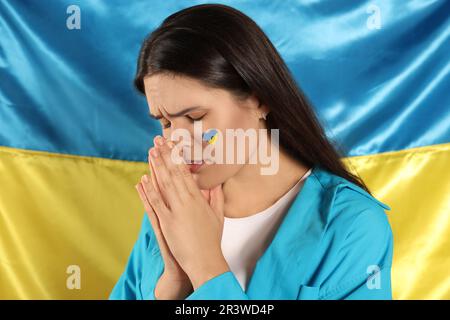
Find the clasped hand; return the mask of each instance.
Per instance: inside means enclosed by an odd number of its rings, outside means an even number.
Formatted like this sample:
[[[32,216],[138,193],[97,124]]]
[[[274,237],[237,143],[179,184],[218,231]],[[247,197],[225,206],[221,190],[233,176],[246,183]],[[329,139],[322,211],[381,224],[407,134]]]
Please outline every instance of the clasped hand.
[[[229,270],[221,249],[224,215],[224,197],[221,184],[210,190],[200,190],[185,162],[178,164],[174,163],[171,157],[171,153],[174,149],[174,143],[158,135],[155,139],[155,146],[149,150],[149,160],[150,176],[144,175],[136,186],[151,223],[159,244],[165,265],[165,271],[173,271],[182,278],[184,272],[190,280],[194,290],[210,279]]]

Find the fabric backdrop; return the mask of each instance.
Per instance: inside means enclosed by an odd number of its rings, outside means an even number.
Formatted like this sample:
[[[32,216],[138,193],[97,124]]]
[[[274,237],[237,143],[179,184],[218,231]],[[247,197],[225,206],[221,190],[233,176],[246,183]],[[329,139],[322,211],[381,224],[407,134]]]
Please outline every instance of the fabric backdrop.
[[[160,124],[148,117],[146,101],[132,87],[138,51],[145,36],[173,12],[205,1],[40,0],[0,0],[0,299],[106,299],[122,271],[136,239],[144,211],[134,186],[147,168],[147,153],[154,135],[160,133]],[[310,99],[330,138],[346,152],[346,164],[364,179],[376,197],[393,208],[387,212],[394,232],[393,295],[395,299],[450,299],[450,82],[449,78],[450,64],[450,0],[388,1],[263,0],[243,1],[221,1],[246,13],[262,27],[287,63],[298,83]]]

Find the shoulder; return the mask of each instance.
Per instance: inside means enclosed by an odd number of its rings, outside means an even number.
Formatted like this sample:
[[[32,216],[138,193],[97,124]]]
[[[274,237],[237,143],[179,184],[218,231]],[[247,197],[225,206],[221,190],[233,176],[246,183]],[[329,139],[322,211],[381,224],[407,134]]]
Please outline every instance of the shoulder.
[[[389,297],[390,291],[390,271],[392,263],[393,235],[386,212],[390,207],[380,201],[358,186],[344,179],[320,170],[315,177],[320,192],[322,228],[322,233],[314,265],[318,268],[315,273],[314,285],[320,286],[320,291],[323,298],[337,297],[342,298],[359,288],[357,292],[365,292],[365,297]],[[367,289],[365,284],[373,272],[379,272],[382,276],[384,290],[371,291]]]
[[[388,205],[380,201],[360,187],[353,183],[345,179],[323,170],[319,169],[315,171],[315,177],[321,190],[322,200],[321,206],[323,210],[322,218],[325,225],[324,231],[328,233],[332,233],[336,240],[343,241],[358,240],[358,244],[363,246],[374,241],[370,247],[374,247],[375,243],[390,241],[392,237],[392,232],[386,211],[391,209]]]
[[[393,241],[393,236],[391,227],[384,207],[371,199],[369,194],[365,195],[348,186],[344,186],[337,190],[330,218],[328,222],[329,230],[332,230],[340,241],[340,252],[352,256],[356,259],[362,261],[386,264],[390,264],[391,258],[382,256],[388,253]]]
[[[347,230],[348,233],[357,231],[358,230],[364,231],[368,236],[372,235],[374,236],[380,233],[385,233],[390,231],[390,227],[387,215],[384,207],[369,194],[358,190],[348,184],[343,184],[345,185],[338,186],[335,195],[328,222],[336,225],[342,230]]]
[[[322,208],[323,230],[318,260],[320,261],[321,270],[317,285],[321,286],[322,294],[327,295],[333,292],[349,290],[357,283],[363,283],[371,272],[379,270],[386,275],[384,281],[389,282],[389,274],[392,263],[393,241],[393,233],[385,210],[390,208],[356,185],[344,179],[328,174],[325,176],[318,176],[322,192]]]

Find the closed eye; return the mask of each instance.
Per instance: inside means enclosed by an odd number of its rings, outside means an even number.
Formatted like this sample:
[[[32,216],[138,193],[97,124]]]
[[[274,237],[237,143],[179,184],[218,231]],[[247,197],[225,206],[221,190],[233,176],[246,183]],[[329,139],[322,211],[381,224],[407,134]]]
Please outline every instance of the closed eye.
[[[199,117],[195,118],[188,115],[185,116],[192,121],[198,121],[202,119],[205,115],[203,115]]]

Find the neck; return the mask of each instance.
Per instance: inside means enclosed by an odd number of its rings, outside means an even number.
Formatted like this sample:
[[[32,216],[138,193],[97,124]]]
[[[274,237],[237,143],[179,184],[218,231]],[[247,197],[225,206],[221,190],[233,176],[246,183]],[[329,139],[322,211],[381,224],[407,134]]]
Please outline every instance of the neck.
[[[264,175],[260,174],[261,164],[245,164],[236,175],[226,181],[223,185],[223,190],[225,199],[224,210],[224,216],[231,218],[239,218],[249,216],[265,209],[272,205],[295,185],[310,168],[306,166],[294,159],[280,149],[279,152],[279,168],[277,173],[273,175]]]

